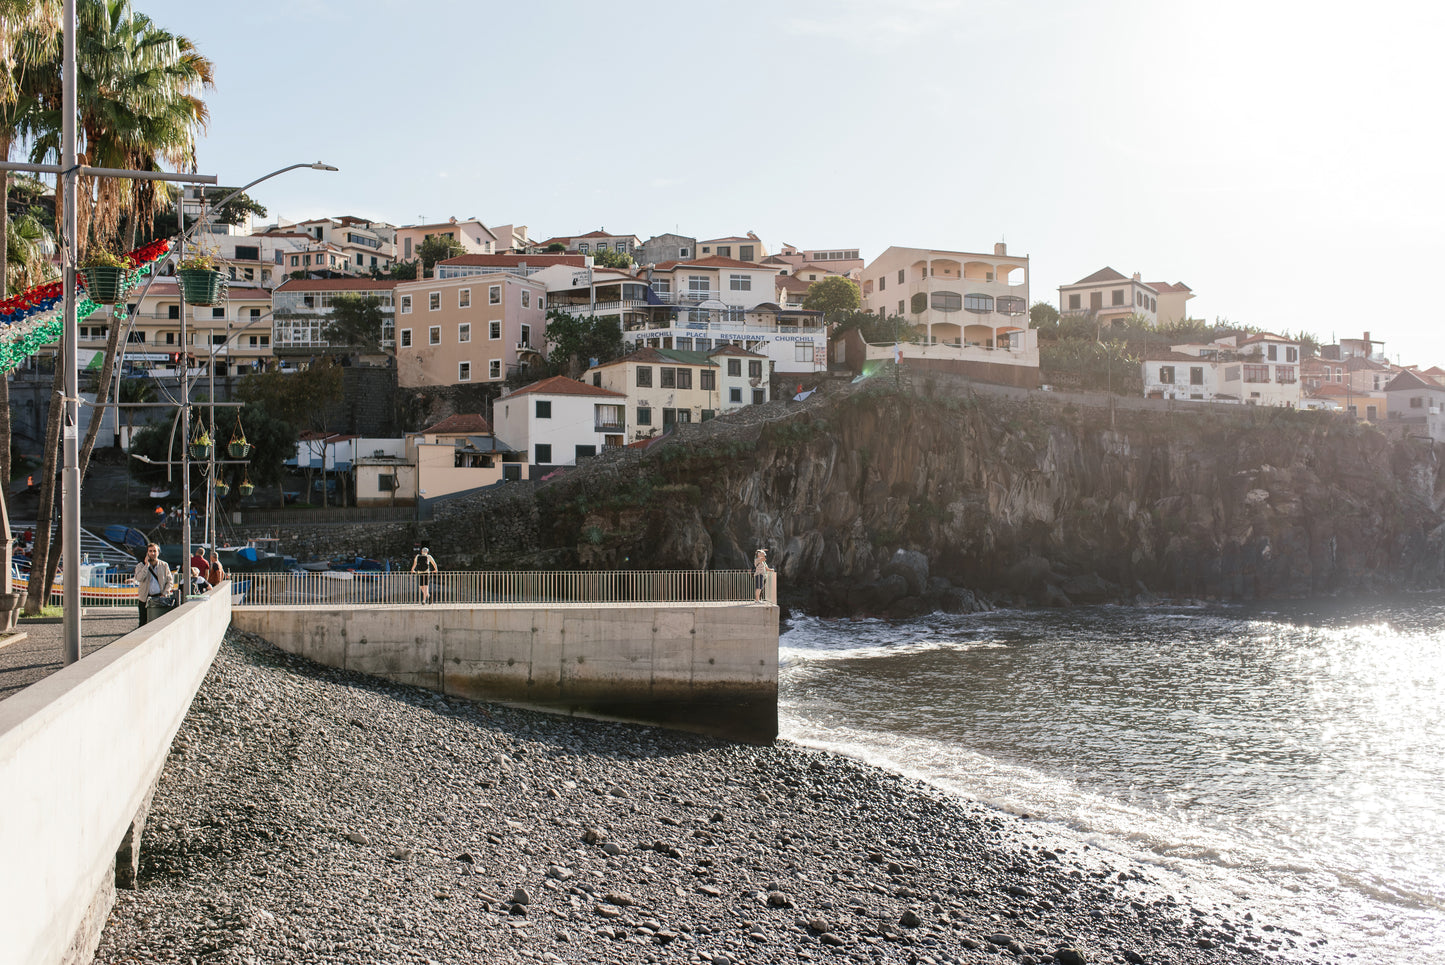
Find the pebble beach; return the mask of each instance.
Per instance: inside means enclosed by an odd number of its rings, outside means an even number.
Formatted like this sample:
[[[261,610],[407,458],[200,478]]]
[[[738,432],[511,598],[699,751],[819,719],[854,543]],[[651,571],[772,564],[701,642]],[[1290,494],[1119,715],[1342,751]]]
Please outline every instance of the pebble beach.
[[[119,892],[96,955],[96,962],[355,963],[848,961],[926,963],[1189,963],[1335,960],[1310,937],[1254,918],[1246,908],[1193,904],[1144,867],[1052,838],[1040,824],[983,807],[860,762],[780,741],[772,747],[743,746],[655,728],[554,716],[459,700],[309,663],[232,629],[177,736],[148,816],[138,890]]]

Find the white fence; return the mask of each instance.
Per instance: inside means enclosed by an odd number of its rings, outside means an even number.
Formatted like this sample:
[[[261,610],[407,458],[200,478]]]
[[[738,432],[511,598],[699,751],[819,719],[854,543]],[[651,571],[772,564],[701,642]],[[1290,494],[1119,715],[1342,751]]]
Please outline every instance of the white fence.
[[[752,602],[754,594],[754,575],[744,570],[686,571],[450,571],[431,574],[427,579],[430,602],[441,604],[563,604]],[[408,572],[381,573],[328,571],[300,573],[256,573],[237,576],[250,584],[237,596],[236,605],[253,606],[406,604],[421,602],[421,575]],[[775,580],[770,576],[764,599],[775,600]]]

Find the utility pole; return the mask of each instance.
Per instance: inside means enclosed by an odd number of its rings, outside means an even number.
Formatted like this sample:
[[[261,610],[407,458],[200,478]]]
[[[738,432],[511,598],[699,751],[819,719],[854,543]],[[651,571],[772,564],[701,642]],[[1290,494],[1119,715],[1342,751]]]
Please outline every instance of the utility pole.
[[[63,391],[62,438],[63,461],[62,478],[62,557],[67,569],[63,585],[64,640],[63,659],[66,666],[81,659],[80,483],[78,421],[78,325],[75,287],[79,245],[77,222],[78,156],[76,138],[77,105],[76,50],[76,1],[65,0],[63,42],[63,105],[61,162],[64,194],[62,221],[62,277],[64,326],[62,336]],[[39,525],[50,526],[50,520],[40,520]],[[39,577],[45,579],[43,565]]]

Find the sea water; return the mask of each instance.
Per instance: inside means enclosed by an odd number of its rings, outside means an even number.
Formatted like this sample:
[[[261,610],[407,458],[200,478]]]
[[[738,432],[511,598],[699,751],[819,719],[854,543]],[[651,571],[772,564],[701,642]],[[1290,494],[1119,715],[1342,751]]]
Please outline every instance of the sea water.
[[[1445,594],[1376,602],[1314,605],[1110,607],[932,616],[909,621],[795,619],[781,639],[780,724],[783,737],[866,759],[1008,812],[1024,814],[1075,840],[1143,862],[1213,900],[1328,941],[1314,952],[1368,963],[1436,955],[1445,939]]]

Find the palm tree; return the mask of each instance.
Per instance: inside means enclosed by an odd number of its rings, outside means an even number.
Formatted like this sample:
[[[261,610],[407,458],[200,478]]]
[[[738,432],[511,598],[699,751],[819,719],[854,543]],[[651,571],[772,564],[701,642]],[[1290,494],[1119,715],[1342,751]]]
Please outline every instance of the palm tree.
[[[196,136],[210,116],[199,94],[212,84],[213,68],[189,40],[158,27],[147,16],[133,12],[129,0],[80,0],[77,9],[77,57],[78,131],[82,140],[81,163],[101,167],[156,169],[165,164],[193,170]],[[124,218],[132,229],[143,220],[152,220],[159,206],[168,202],[167,193],[124,180],[77,178],[77,243],[82,247],[90,240],[113,243]],[[31,156],[33,161],[59,161],[63,110],[60,85],[61,46],[51,37],[34,124]],[[49,532],[47,522],[54,510],[54,480],[59,438],[58,417],[48,422],[37,535]],[[53,546],[37,538],[36,555],[45,557],[45,579],[32,582],[25,609],[37,612],[59,561]],[[111,326],[96,406],[106,404],[113,383],[120,325]],[[81,447],[79,468],[83,477],[100,428],[95,419]],[[63,182],[57,182],[57,211],[63,205]]]

